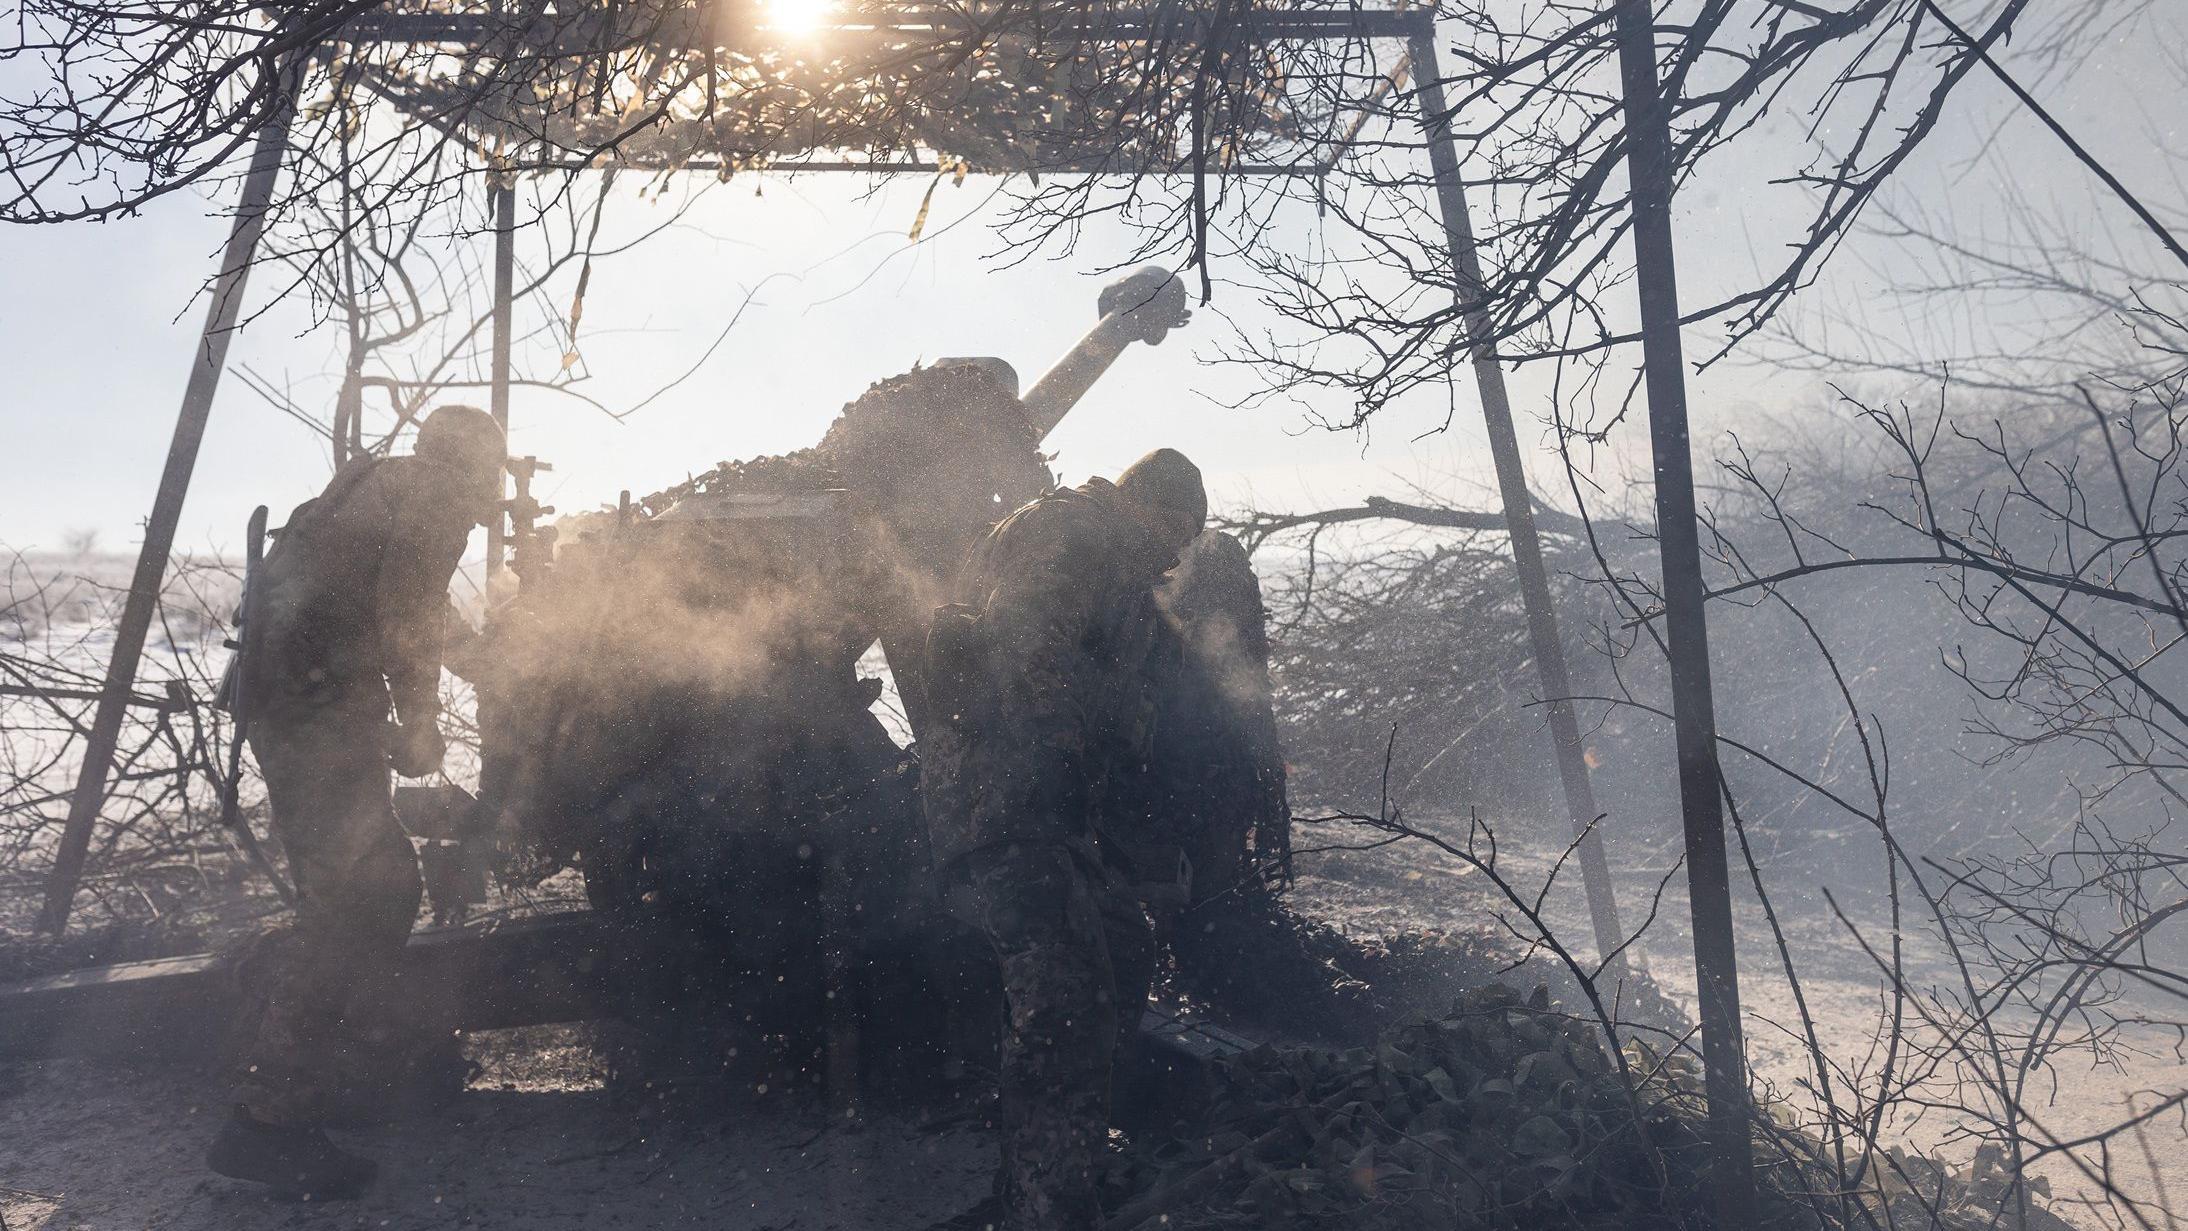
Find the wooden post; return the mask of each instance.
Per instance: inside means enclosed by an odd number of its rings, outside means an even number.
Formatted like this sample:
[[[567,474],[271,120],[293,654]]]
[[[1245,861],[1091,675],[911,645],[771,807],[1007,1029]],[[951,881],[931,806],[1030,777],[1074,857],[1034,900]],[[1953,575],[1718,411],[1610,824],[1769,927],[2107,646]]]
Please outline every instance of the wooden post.
[[[496,171],[490,179],[495,235],[493,282],[490,413],[506,434],[509,424],[512,338],[515,211],[515,194],[512,172]],[[488,550],[486,568],[489,590],[504,566],[505,517],[498,508],[488,526]]]
[[[1705,602],[1694,491],[1670,206],[1674,183],[1667,100],[1658,78],[1652,0],[1617,0],[1616,27],[1624,101],[1633,229],[1676,740],[1705,1072],[1718,1227],[1755,1227],[1757,1217],[1745,1063]]]
[[[1518,575],[1540,687],[1548,705],[1553,748],[1579,849],[1582,878],[1608,997],[1615,1003],[1628,969],[1619,952],[1626,939],[1597,822],[1603,817],[1592,789],[1584,745],[1571,699],[1573,692],[1502,369],[1495,354],[1494,326],[1486,302],[1482,272],[1450,128],[1434,40],[1433,17],[1425,17],[1408,43],[1435,183],[1456,282],[1455,297],[1463,314],[1508,535]]]
[[[232,227],[214,283],[207,316],[119,625],[40,917],[40,927],[54,934],[65,929],[95,826],[105,799],[105,787],[149,627],[157,609],[165,570],[231,340],[242,307],[250,269],[272,199],[293,112],[296,78],[282,81],[284,105],[259,129]],[[281,69],[283,77],[299,73],[303,60],[299,57]]]

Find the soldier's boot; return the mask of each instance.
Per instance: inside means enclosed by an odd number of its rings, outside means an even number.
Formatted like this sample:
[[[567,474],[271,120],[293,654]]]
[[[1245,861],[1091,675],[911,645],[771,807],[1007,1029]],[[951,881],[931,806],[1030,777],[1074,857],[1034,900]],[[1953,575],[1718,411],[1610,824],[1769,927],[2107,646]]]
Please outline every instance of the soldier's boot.
[[[339,1149],[317,1128],[290,1128],[263,1123],[238,1107],[208,1149],[207,1164],[216,1174],[265,1185],[278,1197],[319,1201],[348,1199],[360,1195],[378,1173],[374,1161]]]

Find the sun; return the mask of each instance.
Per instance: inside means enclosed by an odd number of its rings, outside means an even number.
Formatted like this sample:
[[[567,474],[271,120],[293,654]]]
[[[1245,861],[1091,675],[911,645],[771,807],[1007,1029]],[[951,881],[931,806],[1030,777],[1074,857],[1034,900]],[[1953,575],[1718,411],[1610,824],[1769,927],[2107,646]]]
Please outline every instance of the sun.
[[[762,8],[767,28],[777,34],[797,38],[808,38],[819,32],[835,13],[835,0],[763,0]]]

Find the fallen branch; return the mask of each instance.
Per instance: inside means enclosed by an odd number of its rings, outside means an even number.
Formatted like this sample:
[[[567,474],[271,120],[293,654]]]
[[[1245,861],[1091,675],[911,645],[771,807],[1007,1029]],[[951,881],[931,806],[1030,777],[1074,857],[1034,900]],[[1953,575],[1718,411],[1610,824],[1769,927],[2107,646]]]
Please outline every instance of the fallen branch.
[[[1222,523],[1255,544],[1275,534],[1306,526],[1323,526],[1371,520],[1394,520],[1422,526],[1503,533],[1506,527],[1502,514],[1414,504],[1370,496],[1360,506],[1290,514],[1255,514]],[[1586,521],[1551,508],[1537,501],[1534,508],[1539,531],[1578,539],[1586,533]]]

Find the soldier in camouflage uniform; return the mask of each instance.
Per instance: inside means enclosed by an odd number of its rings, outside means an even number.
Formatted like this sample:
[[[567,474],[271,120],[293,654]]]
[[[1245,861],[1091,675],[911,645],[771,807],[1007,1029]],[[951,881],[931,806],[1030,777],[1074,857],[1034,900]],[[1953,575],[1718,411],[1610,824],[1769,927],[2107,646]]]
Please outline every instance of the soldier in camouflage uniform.
[[[958,886],[999,958],[1009,1013],[1001,1064],[1002,1159],[995,1200],[1003,1227],[1018,1231],[1092,1231],[1101,1225],[1096,1172],[1109,1121],[1111,1069],[1137,1026],[1155,964],[1150,925],[1133,889],[1136,875],[1108,834],[1127,819],[1118,812],[1146,794],[1131,781],[1146,770],[1153,707],[1149,665],[1161,619],[1152,592],[1205,520],[1206,500],[1197,467],[1175,451],[1158,449],[1111,483],[1098,479],[1044,496],[1008,517],[973,551],[958,580],[957,605],[941,610],[929,638],[928,675],[934,716],[922,773],[934,859],[946,882]]]
[[[1367,986],[1332,960],[1355,949],[1333,929],[1293,913],[1281,895],[1290,878],[1290,825],[1286,765],[1275,716],[1267,625],[1260,584],[1245,546],[1231,536],[1212,529],[1193,541],[1156,595],[1176,659],[1156,680],[1156,742],[1146,781],[1152,795],[1140,812],[1184,847],[1192,871],[1190,903],[1181,911],[1158,913],[1158,934],[1174,955],[1181,984],[1234,1014],[1348,1045],[1373,1039],[1375,1007]]]
[[[208,1164],[218,1173],[321,1199],[352,1195],[371,1180],[373,1164],[336,1148],[320,1130],[345,1054],[382,1014],[423,892],[414,853],[391,808],[389,769],[417,778],[438,770],[446,747],[438,725],[442,640],[448,608],[447,589],[473,528],[494,509],[505,448],[499,425],[481,409],[446,405],[425,420],[412,457],[359,459],[341,468],[321,495],[297,508],[254,582],[247,644],[249,707],[257,718],[249,740],[266,779],[273,827],[287,855],[298,892],[293,932],[279,939],[242,1075],[235,1112],[209,1151]]]
[[[1166,618],[1166,633],[1177,639],[1176,664],[1156,684],[1159,739],[1153,751],[1152,777],[1160,797],[1148,810],[1170,818],[1188,847],[1196,903],[1288,871],[1290,813],[1286,789],[1286,768],[1277,730],[1269,668],[1270,650],[1260,584],[1244,544],[1230,535],[1211,529],[1193,540],[1154,597]]]

